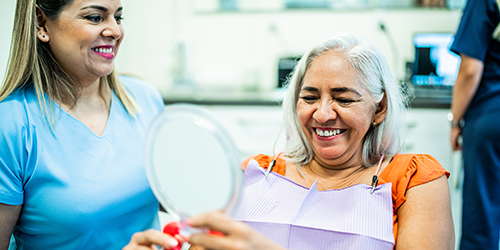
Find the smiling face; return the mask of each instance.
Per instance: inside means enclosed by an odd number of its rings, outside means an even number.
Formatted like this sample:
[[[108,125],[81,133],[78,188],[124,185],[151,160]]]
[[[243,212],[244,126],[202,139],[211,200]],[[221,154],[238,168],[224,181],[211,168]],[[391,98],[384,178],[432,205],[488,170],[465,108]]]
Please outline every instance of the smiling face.
[[[119,46],[123,38],[123,28],[121,23],[122,15],[122,8],[120,0],[74,0],[73,2],[64,7],[58,18],[54,20],[49,19],[43,16],[43,22],[39,24],[38,38],[43,42],[48,42],[52,53],[62,69],[71,76],[79,80],[83,83],[97,81],[100,77],[108,75],[113,71],[113,61],[118,51]]]
[[[378,123],[382,121],[384,114],[376,113],[376,105],[371,95],[362,84],[361,78],[355,70],[351,68],[342,55],[331,50],[316,57],[305,73],[297,105],[297,113],[303,131],[315,154],[313,160],[324,166],[361,165],[364,138],[371,125],[374,121]]]

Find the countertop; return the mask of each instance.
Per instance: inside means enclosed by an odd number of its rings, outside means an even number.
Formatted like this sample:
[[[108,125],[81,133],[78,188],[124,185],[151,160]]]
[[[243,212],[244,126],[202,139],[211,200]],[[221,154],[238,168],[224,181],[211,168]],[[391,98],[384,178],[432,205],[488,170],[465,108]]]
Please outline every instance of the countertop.
[[[277,106],[281,105],[285,94],[285,90],[279,89],[267,93],[257,92],[219,91],[220,92],[195,91],[191,93],[172,93],[167,95],[163,95],[164,103],[166,104],[187,103],[201,105],[213,105],[244,106]],[[451,101],[451,96],[431,97],[425,97],[418,96],[414,97],[409,97],[410,103],[410,108],[448,109],[450,109]]]

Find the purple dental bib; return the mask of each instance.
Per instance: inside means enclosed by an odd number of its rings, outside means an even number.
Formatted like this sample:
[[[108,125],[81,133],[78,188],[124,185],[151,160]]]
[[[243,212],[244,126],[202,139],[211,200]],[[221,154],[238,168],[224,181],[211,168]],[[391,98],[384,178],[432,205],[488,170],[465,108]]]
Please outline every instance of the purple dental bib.
[[[236,220],[244,221],[268,238],[285,248],[290,250],[319,249],[337,249],[342,250],[351,249],[392,250],[394,246],[391,182],[377,186],[374,192],[370,194],[371,186],[364,184],[360,184],[338,190],[318,191],[316,181],[310,189],[297,184],[285,177],[272,172],[266,177],[265,172],[254,159],[248,163],[244,176],[244,185],[239,205],[232,217]]]

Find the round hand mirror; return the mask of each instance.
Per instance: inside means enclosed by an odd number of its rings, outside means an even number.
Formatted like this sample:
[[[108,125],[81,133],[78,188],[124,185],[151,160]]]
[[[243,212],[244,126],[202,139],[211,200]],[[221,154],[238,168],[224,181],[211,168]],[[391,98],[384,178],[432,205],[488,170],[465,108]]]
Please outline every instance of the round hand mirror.
[[[164,111],[154,120],[147,134],[145,153],[145,159],[147,176],[153,191],[160,203],[172,217],[182,222],[183,220],[196,214],[217,210],[222,210],[227,214],[231,214],[236,205],[240,190],[243,172],[240,167],[240,162],[237,149],[231,138],[205,109],[194,105],[186,104],[175,104],[166,107]],[[186,234],[190,234],[190,228],[183,227],[181,222],[181,230]]]

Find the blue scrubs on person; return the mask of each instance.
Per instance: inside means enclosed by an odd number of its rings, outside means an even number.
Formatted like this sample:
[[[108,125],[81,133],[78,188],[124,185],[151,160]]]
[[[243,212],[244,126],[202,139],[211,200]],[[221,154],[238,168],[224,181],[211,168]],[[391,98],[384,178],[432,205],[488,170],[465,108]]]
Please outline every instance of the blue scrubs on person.
[[[129,115],[117,96],[113,93],[108,121],[104,133],[100,136],[96,135],[81,122],[62,110],[51,100],[56,121],[52,130],[41,114],[37,96],[32,85],[17,90],[0,103],[0,115],[10,119],[0,119],[0,203],[23,206],[19,219],[14,229],[17,249],[122,249],[129,241],[133,233],[151,228],[159,229],[158,211],[159,205],[149,185],[144,168],[143,153],[144,140],[150,123],[164,108],[162,98],[156,89],[140,80],[128,77],[121,77],[121,81],[137,103],[140,110],[136,116]]]
[[[462,226],[460,249],[498,249],[500,228],[500,113],[500,42],[491,37],[500,20],[500,14],[498,6],[495,0],[468,0],[451,50],[458,54],[462,53],[470,57],[480,60],[484,63],[484,69],[479,86],[464,116],[465,125],[462,129],[462,154],[464,162],[463,205]]]

